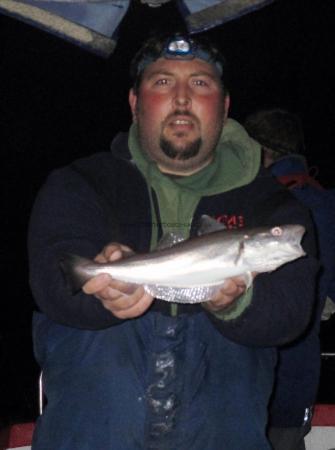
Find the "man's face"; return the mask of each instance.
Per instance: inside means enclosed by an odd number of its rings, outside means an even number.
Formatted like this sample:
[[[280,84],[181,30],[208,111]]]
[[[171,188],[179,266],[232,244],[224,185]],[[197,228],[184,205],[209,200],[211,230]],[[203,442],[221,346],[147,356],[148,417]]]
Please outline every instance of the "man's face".
[[[214,66],[200,59],[186,60],[172,60],[160,58],[145,69],[138,92],[130,91],[129,99],[134,121],[138,126],[140,143],[142,148],[152,160],[156,161],[161,171],[166,172],[186,175],[198,171],[212,160],[214,150],[220,136],[228,108],[229,98],[224,98],[222,85],[219,76]]]

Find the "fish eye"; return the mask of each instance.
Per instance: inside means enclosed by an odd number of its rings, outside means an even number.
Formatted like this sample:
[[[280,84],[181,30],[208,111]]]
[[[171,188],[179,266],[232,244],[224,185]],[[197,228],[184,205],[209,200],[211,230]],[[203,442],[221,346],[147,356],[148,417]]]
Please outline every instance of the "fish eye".
[[[282,234],[282,228],[280,227],[275,227],[271,229],[271,234],[274,236],[281,236]]]

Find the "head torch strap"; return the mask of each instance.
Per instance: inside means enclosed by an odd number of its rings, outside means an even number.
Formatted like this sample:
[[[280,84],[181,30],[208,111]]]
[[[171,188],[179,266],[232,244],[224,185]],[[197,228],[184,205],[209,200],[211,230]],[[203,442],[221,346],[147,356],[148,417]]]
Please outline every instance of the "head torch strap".
[[[159,54],[155,56],[149,55],[143,58],[138,65],[138,73],[142,72],[146,66],[155,61],[159,58],[163,57],[167,59],[184,60],[191,60],[195,58],[201,59],[215,66],[221,77],[223,73],[223,68],[222,63],[207,51],[199,46],[190,38],[183,36],[174,36],[168,40],[165,46]]]

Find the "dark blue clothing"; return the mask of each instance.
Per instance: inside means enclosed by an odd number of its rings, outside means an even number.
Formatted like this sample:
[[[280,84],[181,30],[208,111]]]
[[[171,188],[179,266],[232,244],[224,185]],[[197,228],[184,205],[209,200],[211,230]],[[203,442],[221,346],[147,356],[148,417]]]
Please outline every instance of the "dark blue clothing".
[[[303,425],[306,408],[310,408],[315,403],[318,389],[320,369],[320,352],[319,331],[321,314],[327,296],[332,298],[331,286],[335,278],[335,190],[323,190],[307,182],[308,178],[303,177],[308,174],[304,158],[298,155],[289,155],[278,161],[270,167],[271,173],[280,180],[284,180],[293,186],[290,190],[301,203],[310,208],[315,225],[319,249],[319,257],[322,265],[319,278],[318,289],[316,296],[317,300],[312,322],[304,336],[294,344],[282,348],[279,353],[279,357],[277,381],[271,406],[271,425],[281,427],[297,427]]]
[[[252,349],[227,340],[210,324],[206,314],[182,315],[175,318],[152,312],[139,319],[129,320],[120,325],[97,331],[85,331],[54,324],[39,313],[35,317],[34,338],[37,343],[36,352],[43,369],[43,376],[48,404],[42,417],[38,420],[32,449],[37,450],[178,450],[182,449],[197,450],[271,450],[264,435],[264,426],[267,420],[267,405],[272,386],[272,374],[276,359],[275,352],[272,348]]]
[[[45,391],[48,401],[45,411],[38,421],[33,444],[33,450],[149,450],[270,450],[265,434],[267,419],[267,406],[272,387],[276,355],[275,346],[295,339],[308,325],[313,305],[314,280],[318,265],[314,258],[314,237],[308,211],[302,206],[264,170],[248,185],[225,193],[202,198],[196,210],[191,235],[195,232],[197,219],[204,213],[239,226],[276,225],[287,223],[301,223],[308,229],[303,244],[308,256],[285,265],[274,272],[259,275],[254,283],[251,305],[236,319],[220,320],[198,305],[180,305],[177,317],[171,317],[169,303],[156,300],[150,310],[138,319],[120,321],[101,305],[99,300],[82,292],[70,296],[59,267],[59,259],[63,252],[70,252],[93,258],[107,242],[116,241],[128,245],[136,251],[149,251],[152,220],[147,185],[134,165],[109,153],[102,153],[78,161],[52,174],[38,196],[32,215],[29,234],[30,274],[32,289],[41,313],[36,313],[34,324],[35,354],[43,370]]]

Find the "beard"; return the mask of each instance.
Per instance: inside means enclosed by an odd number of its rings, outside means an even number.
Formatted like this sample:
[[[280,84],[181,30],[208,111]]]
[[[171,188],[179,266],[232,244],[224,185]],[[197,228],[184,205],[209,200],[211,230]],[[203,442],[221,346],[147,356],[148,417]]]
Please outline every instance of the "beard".
[[[163,152],[168,158],[176,160],[185,161],[194,157],[198,155],[200,149],[202,144],[202,140],[201,137],[193,141],[186,144],[182,149],[173,144],[173,143],[164,137],[160,137],[160,147]]]

